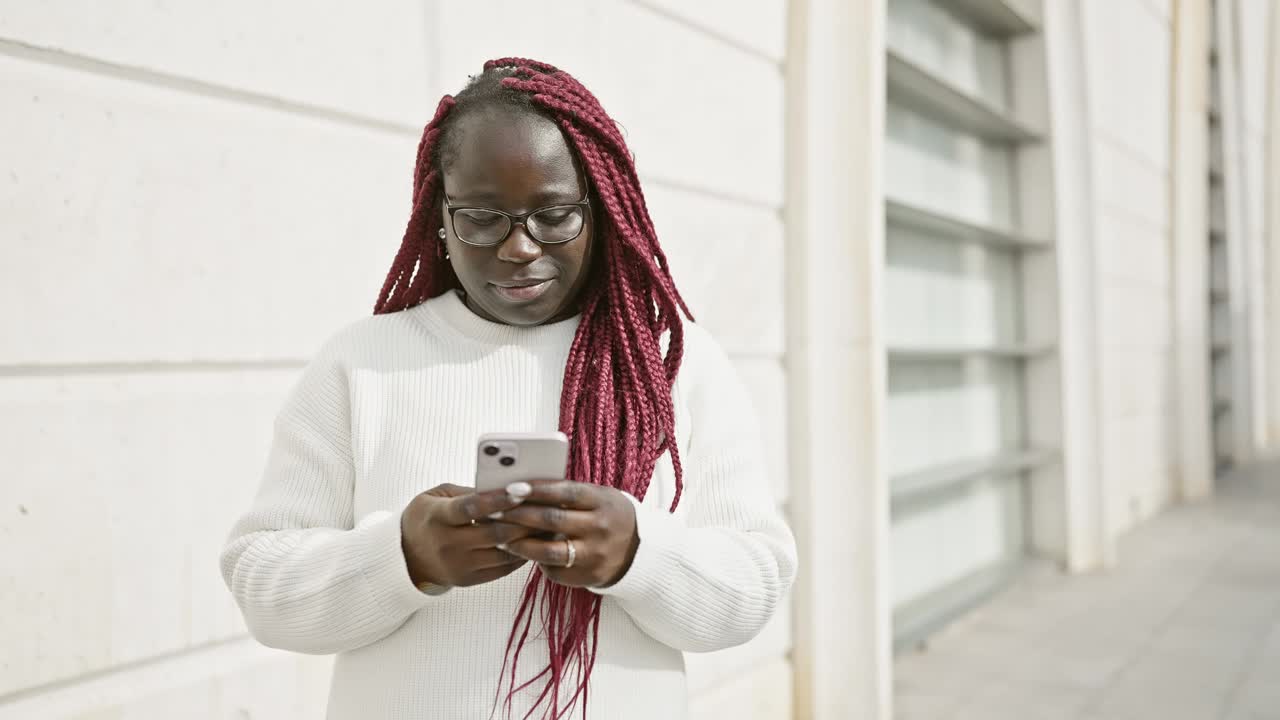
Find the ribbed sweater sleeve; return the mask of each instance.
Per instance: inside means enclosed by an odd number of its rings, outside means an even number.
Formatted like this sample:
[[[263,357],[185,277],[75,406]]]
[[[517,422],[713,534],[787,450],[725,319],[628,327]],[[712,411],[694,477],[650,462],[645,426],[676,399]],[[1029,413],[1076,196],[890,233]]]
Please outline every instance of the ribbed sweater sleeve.
[[[691,428],[687,453],[683,459],[685,494],[681,501],[684,512],[672,516],[667,508],[635,502],[640,543],[629,571],[616,584],[595,591],[616,599],[638,625],[661,643],[687,652],[711,651],[745,643],[764,627],[794,579],[797,563],[794,539],[770,492],[755,415],[746,391],[725,354],[701,329],[688,324],[688,347],[679,382],[685,386]]]
[[[221,555],[221,570],[253,636],[265,645],[304,653],[329,654],[358,648],[385,637],[436,598],[419,592],[410,580],[401,547],[400,516],[392,512],[373,512],[357,521],[353,516],[353,471],[347,374],[341,359],[342,335],[331,340],[306,367],[275,419],[273,440],[259,491],[251,508],[235,525]]]

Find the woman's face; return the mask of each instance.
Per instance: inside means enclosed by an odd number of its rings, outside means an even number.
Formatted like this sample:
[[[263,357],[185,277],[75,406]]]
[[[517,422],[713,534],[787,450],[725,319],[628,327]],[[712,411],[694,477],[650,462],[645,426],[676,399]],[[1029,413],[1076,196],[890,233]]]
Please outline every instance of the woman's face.
[[[444,190],[451,206],[488,208],[518,215],[552,205],[577,203],[585,197],[586,190],[574,157],[560,129],[551,121],[538,115],[498,110],[470,113],[457,121],[455,150],[444,174]],[[491,247],[476,247],[462,242],[443,203],[441,209],[451,264],[465,291],[468,308],[485,319],[510,325],[529,326],[562,319],[577,312],[577,302],[588,277],[594,236],[591,212],[585,212],[585,222],[578,237],[560,244],[540,244],[533,239],[524,224],[514,224],[503,242]]]

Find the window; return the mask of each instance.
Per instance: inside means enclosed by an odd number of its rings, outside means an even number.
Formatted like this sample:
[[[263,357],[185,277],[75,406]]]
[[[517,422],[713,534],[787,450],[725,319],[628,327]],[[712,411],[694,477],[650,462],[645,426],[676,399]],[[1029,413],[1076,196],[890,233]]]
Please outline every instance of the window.
[[[1033,447],[1028,430],[1027,367],[1054,352],[1052,343],[1032,342],[1043,334],[1029,332],[1024,264],[1029,254],[1052,253],[1051,239],[1034,235],[1032,228],[1050,226],[1027,214],[1043,200],[1026,186],[1027,153],[1044,147],[1043,133],[1025,120],[1027,99],[1015,95],[1026,79],[1014,76],[1040,70],[1012,60],[1015,43],[1038,43],[1036,22],[1012,3],[999,0],[890,0],[888,5],[885,176],[885,334],[888,354],[887,457],[892,511],[891,534],[895,635],[899,646],[918,640],[1007,581],[1027,552],[1026,476],[1057,459],[1053,448]]]

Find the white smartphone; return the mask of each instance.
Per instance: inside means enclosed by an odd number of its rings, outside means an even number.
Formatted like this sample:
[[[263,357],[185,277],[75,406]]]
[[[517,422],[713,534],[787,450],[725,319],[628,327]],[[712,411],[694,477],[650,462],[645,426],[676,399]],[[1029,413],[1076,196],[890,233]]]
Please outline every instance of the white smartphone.
[[[503,488],[511,482],[552,479],[563,479],[566,474],[569,442],[565,435],[559,431],[547,433],[490,433],[482,435],[478,440],[475,485],[476,491],[483,491]]]

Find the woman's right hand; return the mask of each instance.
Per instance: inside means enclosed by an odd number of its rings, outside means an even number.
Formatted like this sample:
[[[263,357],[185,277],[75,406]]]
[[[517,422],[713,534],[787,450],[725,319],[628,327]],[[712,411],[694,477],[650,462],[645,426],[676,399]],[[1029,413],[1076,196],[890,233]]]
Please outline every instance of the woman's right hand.
[[[451,484],[442,484],[413,497],[401,515],[402,548],[411,580],[416,586],[426,582],[442,586],[471,586],[495,580],[512,572],[527,562],[496,547],[535,534],[536,530],[508,524],[490,522],[490,515],[517,507],[527,495],[512,494],[505,489],[481,492]]]

